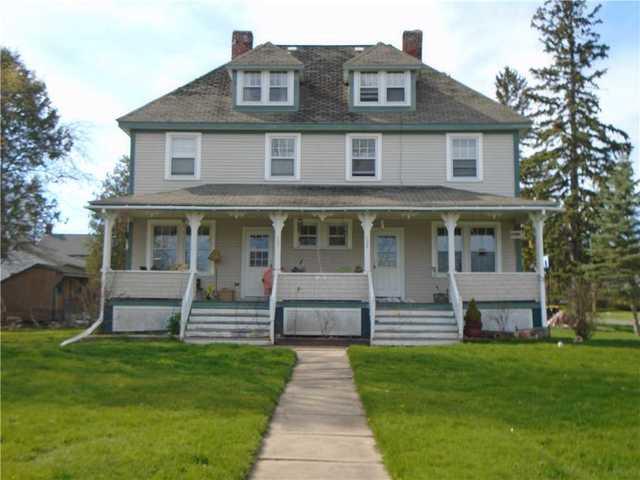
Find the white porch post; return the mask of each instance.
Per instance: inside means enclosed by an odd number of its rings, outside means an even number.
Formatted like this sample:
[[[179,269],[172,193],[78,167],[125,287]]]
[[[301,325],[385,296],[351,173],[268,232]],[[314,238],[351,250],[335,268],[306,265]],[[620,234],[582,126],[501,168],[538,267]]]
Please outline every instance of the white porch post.
[[[541,322],[543,328],[547,328],[546,295],[544,260],[544,245],[543,241],[544,229],[544,222],[545,218],[544,213],[539,213],[535,214],[531,214],[530,216],[535,233],[536,269],[538,275],[541,313]]]
[[[102,213],[104,224],[103,250],[102,261],[102,272],[105,273],[111,270],[112,235],[113,227],[117,218],[117,214],[112,212],[107,212],[103,209]]]
[[[459,214],[449,213],[442,215],[442,219],[445,225],[447,230],[448,250],[448,269],[449,273],[455,272],[455,232],[456,226],[460,216]]]
[[[369,273],[371,270],[371,232],[376,215],[371,213],[358,214],[358,216],[363,230],[364,240],[364,254],[363,267],[364,273]]]
[[[198,230],[204,216],[203,214],[192,213],[185,216],[187,220],[190,228],[191,233],[190,238],[190,273],[197,273],[198,237]]]
[[[273,268],[275,272],[280,272],[282,268],[282,254],[281,250],[282,238],[282,232],[285,222],[287,218],[287,214],[279,212],[270,215],[274,231],[274,255]]]

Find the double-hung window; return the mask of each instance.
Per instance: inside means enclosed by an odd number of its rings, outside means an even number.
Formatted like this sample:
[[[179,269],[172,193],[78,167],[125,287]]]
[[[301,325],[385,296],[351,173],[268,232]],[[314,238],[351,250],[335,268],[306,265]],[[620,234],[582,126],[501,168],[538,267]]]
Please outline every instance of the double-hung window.
[[[287,102],[288,98],[288,72],[270,72],[269,95],[269,102]]]
[[[438,227],[437,232],[437,271],[440,273],[446,273],[449,271],[448,252],[448,230],[444,227]],[[462,260],[463,242],[462,231],[459,227],[455,229],[454,241],[455,247],[455,271],[462,272]]]
[[[359,94],[360,102],[365,103],[379,103],[379,72],[364,72],[360,74]]]
[[[482,134],[447,134],[447,173],[448,181],[482,181]]]
[[[237,93],[236,102],[238,106],[290,106],[294,105],[294,71],[238,71],[236,79],[237,85],[236,89]]]
[[[295,229],[294,246],[297,248],[317,248],[319,245],[319,222],[315,220],[308,220],[298,219],[295,224]]]
[[[262,83],[262,72],[259,71],[253,72],[248,71],[243,73],[242,94],[242,98],[243,102],[252,103],[261,101]]]
[[[401,103],[405,102],[406,96],[406,74],[403,72],[388,72],[386,75],[386,99],[387,103]]]
[[[301,135],[293,133],[291,134],[266,134],[265,139],[265,178],[268,180],[300,180],[300,151]]]
[[[472,227],[470,231],[470,264],[472,272],[496,272],[496,256],[497,246],[496,229],[493,227]]]
[[[201,137],[201,133],[176,133],[166,133],[165,179],[174,180],[186,180],[199,179],[200,175]]]
[[[500,272],[502,267],[500,259],[501,255],[501,225],[497,222],[460,222],[455,230],[455,272]],[[433,248],[432,255],[434,276],[445,276],[449,269],[448,244],[448,231],[441,223],[433,224],[432,244]]]
[[[410,106],[411,73],[407,71],[392,71],[360,72],[356,71],[354,74],[354,106],[395,106],[406,107]]]
[[[346,179],[355,181],[380,180],[381,176],[381,152],[382,136],[379,134],[348,134],[346,137]]]

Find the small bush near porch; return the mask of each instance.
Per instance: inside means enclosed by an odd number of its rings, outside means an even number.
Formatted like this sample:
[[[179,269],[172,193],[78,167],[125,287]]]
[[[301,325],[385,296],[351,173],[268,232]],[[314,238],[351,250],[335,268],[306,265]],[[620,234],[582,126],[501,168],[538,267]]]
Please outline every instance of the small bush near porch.
[[[248,472],[271,413],[294,363],[294,352],[285,349],[230,346],[198,346],[169,341],[133,341],[106,339],[81,343],[60,350],[59,342],[75,333],[67,330],[2,333],[2,479],[100,479],[135,478],[174,479],[178,478],[241,479]]]
[[[640,341],[628,330],[610,330],[598,332],[590,343],[571,345],[572,332],[554,331],[551,341],[538,343],[510,343],[462,344],[449,347],[414,348],[384,348],[350,347],[349,354],[358,387],[387,468],[395,479],[636,479],[640,466],[638,447],[640,420],[637,409],[640,396]],[[562,340],[565,346],[557,347],[558,340]]]

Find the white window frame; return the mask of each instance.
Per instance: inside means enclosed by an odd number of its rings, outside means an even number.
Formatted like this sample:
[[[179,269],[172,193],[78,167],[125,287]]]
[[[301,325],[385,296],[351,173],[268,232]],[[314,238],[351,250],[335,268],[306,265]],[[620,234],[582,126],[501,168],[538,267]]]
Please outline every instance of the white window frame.
[[[179,265],[187,265],[187,260],[185,256],[186,252],[186,230],[187,224],[185,220],[177,219],[161,219],[157,220],[147,220],[146,245],[146,250],[145,261],[147,270],[151,270],[153,262],[152,258],[153,254],[153,231],[155,226],[177,226],[176,255],[176,263]],[[215,248],[216,230],[216,224],[215,220],[203,220],[200,226],[209,226],[209,233],[211,248]],[[215,265],[210,261],[210,271],[198,273],[215,273]]]
[[[293,244],[295,249],[306,250],[315,250],[321,248],[322,237],[320,221],[315,219],[301,218],[294,218],[293,239]],[[313,246],[309,245],[301,245],[299,242],[299,222],[302,221],[303,223],[316,226],[316,245]]]
[[[347,181],[362,182],[380,181],[382,177],[381,165],[382,147],[382,133],[350,133],[345,135],[345,178]],[[370,139],[372,138],[376,140],[375,176],[352,176],[352,139]]]
[[[324,221],[323,224],[323,236],[322,234],[323,240],[321,243],[325,249],[332,250],[348,250],[352,249],[352,236],[353,232],[352,223],[352,219],[347,219],[331,218]],[[330,245],[329,238],[329,226],[332,225],[343,225],[343,223],[347,227],[346,244],[345,246],[334,246]]]
[[[261,70],[261,93],[259,101],[245,101],[243,98],[244,76],[244,71],[241,70],[237,71],[236,102],[237,106],[292,106],[296,103],[294,98],[295,92],[294,85],[295,75],[293,70],[275,69],[272,71],[278,73],[283,72],[287,72],[287,100],[283,102],[273,101],[269,101],[270,74],[270,70]],[[256,70],[247,70],[247,72],[256,72]]]
[[[462,273],[502,273],[502,258],[503,254],[502,247],[502,231],[500,222],[474,221],[465,221],[457,223],[456,227],[461,229],[463,245],[462,254]],[[471,229],[475,227],[490,227],[495,229],[496,235],[496,265],[495,272],[471,272],[471,252],[470,247]],[[446,228],[443,222],[432,222],[431,242],[432,250],[432,277],[437,278],[446,278],[449,272],[438,272],[437,232],[438,228]]]
[[[199,180],[201,175],[201,164],[202,142],[202,134],[198,132],[167,132],[165,136],[165,180],[184,180],[188,181],[193,180]],[[172,159],[172,142],[175,137],[192,138],[196,139],[196,155],[194,163],[194,175],[174,175],[171,173]]]
[[[265,136],[265,179],[275,181],[296,181],[301,179],[301,139],[302,137],[300,133],[267,133]],[[294,164],[294,176],[272,176],[271,171],[272,162],[271,161],[271,143],[274,138],[293,138],[295,141]]]
[[[483,181],[483,134],[479,133],[448,133],[446,136],[446,147],[447,169],[447,182],[479,182]],[[477,165],[476,171],[477,175],[473,177],[453,177],[453,160],[452,156],[453,150],[452,143],[454,139],[471,139],[477,139],[478,152]]]
[[[380,70],[378,73],[378,102],[361,102],[360,95],[361,73],[373,73],[371,72],[366,72],[354,71],[353,105],[357,107],[369,107],[392,106],[404,107],[411,106],[412,98],[411,83],[411,71],[392,71]],[[405,98],[403,102],[387,101],[387,73],[404,73],[404,78]]]

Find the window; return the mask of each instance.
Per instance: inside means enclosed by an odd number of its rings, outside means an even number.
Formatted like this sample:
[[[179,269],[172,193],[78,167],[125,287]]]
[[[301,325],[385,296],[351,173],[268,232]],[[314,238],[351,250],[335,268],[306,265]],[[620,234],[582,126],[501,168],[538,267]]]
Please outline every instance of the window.
[[[382,138],[380,134],[349,134],[347,137],[347,159],[346,180],[380,180],[380,155]]]
[[[212,248],[210,232],[210,226],[206,225],[201,225],[198,230],[197,272],[211,272],[211,267],[210,262],[208,257],[211,252]],[[187,225],[185,233],[185,262],[190,268],[191,233],[191,227]]]
[[[440,273],[448,273],[449,269],[448,260],[448,230],[444,227],[439,227],[437,230],[437,271]],[[456,227],[454,240],[455,244],[455,271],[462,272],[462,255],[463,245],[462,230]]]
[[[449,134],[447,137],[447,171],[448,181],[478,181],[482,180],[482,135],[478,134]]]
[[[265,178],[273,180],[300,180],[300,150],[301,134],[267,134],[265,138]]]
[[[166,133],[166,140],[165,178],[171,180],[187,180],[198,179],[200,175],[201,137],[201,133]]]
[[[319,222],[314,220],[305,220],[299,219],[296,223],[294,242],[294,246],[297,248],[317,248],[319,245]]]
[[[328,247],[347,247],[348,237],[348,225],[345,223],[334,223],[328,225]]]
[[[238,71],[236,79],[238,87],[236,101],[237,105],[242,106],[263,106],[272,105],[289,106],[294,105],[293,91],[294,87],[294,71]]]
[[[177,251],[178,227],[175,225],[154,225],[153,230],[152,257],[151,270],[171,270],[175,268],[177,264]]]
[[[411,86],[411,74],[407,71],[400,71],[360,72],[356,71],[354,74],[354,91],[355,93],[354,106],[398,106],[407,107],[411,105],[410,84]]]
[[[249,240],[249,267],[268,267],[270,264],[269,254],[270,248],[269,249],[270,234],[251,234]]]
[[[497,245],[495,228],[489,227],[476,227],[470,229],[470,238],[471,272],[496,272],[496,255]]]

